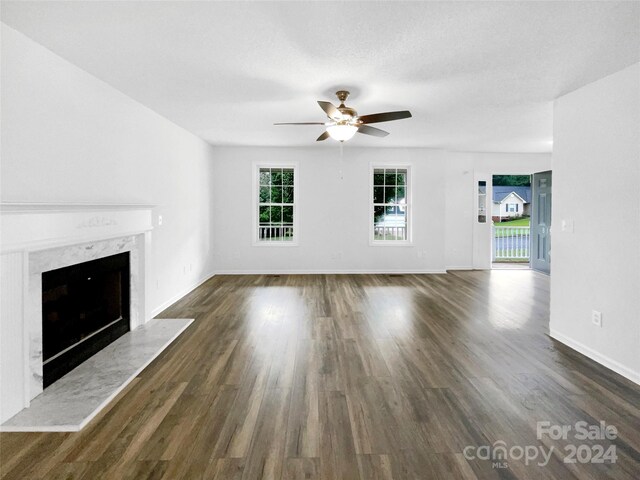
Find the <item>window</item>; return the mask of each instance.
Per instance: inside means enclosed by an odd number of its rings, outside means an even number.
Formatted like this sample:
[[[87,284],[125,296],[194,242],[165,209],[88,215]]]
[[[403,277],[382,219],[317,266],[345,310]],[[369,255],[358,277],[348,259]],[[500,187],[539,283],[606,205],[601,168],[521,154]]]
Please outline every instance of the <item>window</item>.
[[[260,166],[256,168],[257,182],[257,220],[256,243],[275,245],[293,245],[297,237],[295,218],[296,175],[294,166],[282,166],[274,167]]]
[[[410,206],[409,185],[409,168],[390,168],[374,167],[372,174],[372,241],[378,244],[389,244],[401,242],[408,243],[410,238],[409,231],[409,210]]]
[[[486,223],[486,189],[487,181],[478,181],[477,188],[477,195],[478,209],[477,213],[478,223]]]
[[[518,204],[506,204],[507,210],[507,212],[513,212],[517,213],[518,211]]]

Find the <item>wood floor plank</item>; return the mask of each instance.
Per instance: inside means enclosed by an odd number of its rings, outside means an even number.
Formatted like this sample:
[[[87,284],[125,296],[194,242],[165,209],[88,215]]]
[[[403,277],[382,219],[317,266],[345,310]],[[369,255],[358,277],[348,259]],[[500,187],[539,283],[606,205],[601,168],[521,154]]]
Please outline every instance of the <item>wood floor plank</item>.
[[[359,478],[354,440],[351,428],[346,397],[344,393],[339,391],[323,391],[320,400],[321,436],[320,455],[321,478]]]
[[[361,454],[357,456],[360,478],[370,480],[393,480],[392,465],[391,457],[388,455],[375,455],[367,454],[363,455]]]
[[[640,387],[548,337],[549,277],[530,271],[452,272],[444,275],[271,275],[216,276],[168,308],[161,316],[195,318],[194,325],[167,348],[80,433],[0,433],[0,477],[4,479],[160,479],[167,480],[288,479],[359,480],[382,479],[640,479]],[[489,460],[465,457],[467,450],[497,444],[555,449],[545,466],[526,464],[523,459],[511,459],[501,469]],[[538,421],[567,426],[579,421],[597,425],[601,419],[618,428],[618,438],[607,441],[537,438]],[[573,444],[616,446],[616,463],[565,463],[566,447]]]
[[[283,480],[316,480],[320,478],[319,471],[320,470],[318,458],[287,458],[285,461],[284,469],[282,477]]]

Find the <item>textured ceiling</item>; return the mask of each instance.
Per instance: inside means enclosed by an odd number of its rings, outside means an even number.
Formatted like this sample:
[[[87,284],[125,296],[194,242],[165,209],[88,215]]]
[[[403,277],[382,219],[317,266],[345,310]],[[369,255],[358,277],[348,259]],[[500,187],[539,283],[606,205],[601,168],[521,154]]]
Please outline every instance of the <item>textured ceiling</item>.
[[[430,147],[457,150],[509,152],[543,152],[552,150],[552,100],[563,94],[640,61],[640,2],[627,2],[149,2],[2,2],[2,21],[133,98],[214,145],[316,146],[315,139],[322,131],[322,126],[273,126],[273,122],[326,120],[315,102],[319,99],[334,101],[333,91],[346,87],[353,92],[347,103],[362,114],[410,108],[415,118],[377,125],[392,133],[386,139],[356,135],[351,144],[374,147]],[[327,141],[317,147],[335,146],[335,142]]]

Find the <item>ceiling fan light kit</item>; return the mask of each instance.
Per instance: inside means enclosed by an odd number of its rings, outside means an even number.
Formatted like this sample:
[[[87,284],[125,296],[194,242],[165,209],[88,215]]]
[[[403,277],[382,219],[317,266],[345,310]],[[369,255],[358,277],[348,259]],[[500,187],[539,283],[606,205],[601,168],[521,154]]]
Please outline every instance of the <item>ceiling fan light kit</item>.
[[[333,139],[341,142],[346,141],[352,138],[358,130],[357,126],[346,123],[340,123],[334,125],[330,124],[326,129],[329,134]]]
[[[344,104],[349,94],[347,90],[339,90],[336,95],[341,103],[337,108],[329,102],[323,101],[318,101],[319,106],[323,109],[330,121],[324,123],[318,122],[276,123],[273,125],[322,125],[326,126],[326,131],[316,139],[319,141],[323,141],[330,137],[338,141],[343,142],[349,140],[357,133],[380,137],[387,136],[389,133],[378,128],[369,126],[370,123],[377,123],[408,118],[412,116],[409,111],[404,111],[386,112],[362,116],[359,117],[356,110]]]

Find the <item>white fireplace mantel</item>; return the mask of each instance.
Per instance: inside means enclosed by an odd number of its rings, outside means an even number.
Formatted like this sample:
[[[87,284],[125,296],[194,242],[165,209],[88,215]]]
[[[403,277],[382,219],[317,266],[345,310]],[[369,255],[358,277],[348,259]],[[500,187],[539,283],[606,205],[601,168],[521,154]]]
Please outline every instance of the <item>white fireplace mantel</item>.
[[[42,272],[126,251],[131,253],[131,329],[136,328],[148,320],[145,307],[147,295],[146,281],[149,264],[147,257],[150,251],[153,205],[64,204],[1,203],[0,211],[0,424],[30,404],[30,400],[42,392],[42,343],[41,276]]]
[[[0,203],[1,231],[0,252],[5,253],[16,251],[30,251],[88,241],[141,233],[152,229],[151,216],[152,205],[94,204],[52,204],[30,203]]]

